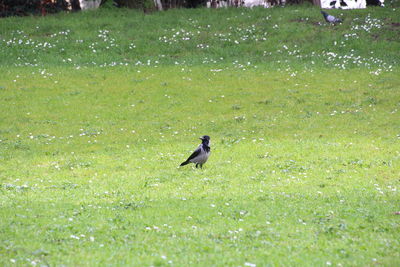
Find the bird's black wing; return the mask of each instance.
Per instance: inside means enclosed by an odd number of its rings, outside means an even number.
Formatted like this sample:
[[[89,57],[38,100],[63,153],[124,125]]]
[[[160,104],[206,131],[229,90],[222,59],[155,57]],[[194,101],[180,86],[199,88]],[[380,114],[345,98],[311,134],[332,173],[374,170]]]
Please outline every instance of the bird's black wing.
[[[201,147],[198,147],[189,157],[187,160],[187,162],[196,157],[201,153]]]

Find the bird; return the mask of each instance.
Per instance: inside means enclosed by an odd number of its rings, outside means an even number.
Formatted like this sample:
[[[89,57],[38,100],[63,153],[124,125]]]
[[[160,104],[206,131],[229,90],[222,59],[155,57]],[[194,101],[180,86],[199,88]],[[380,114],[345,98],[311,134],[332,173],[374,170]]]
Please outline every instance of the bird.
[[[325,20],[326,20],[326,22],[334,24],[339,23],[343,22],[342,21],[342,19],[340,19],[328,14],[324,11],[321,11],[322,15],[323,15]]]
[[[210,138],[207,134],[199,138],[200,140],[201,138],[202,142],[195,151],[191,154],[187,160],[180,164],[180,166],[184,166],[190,163],[195,163],[196,168],[200,167],[201,169],[203,165],[207,161],[210,154]]]

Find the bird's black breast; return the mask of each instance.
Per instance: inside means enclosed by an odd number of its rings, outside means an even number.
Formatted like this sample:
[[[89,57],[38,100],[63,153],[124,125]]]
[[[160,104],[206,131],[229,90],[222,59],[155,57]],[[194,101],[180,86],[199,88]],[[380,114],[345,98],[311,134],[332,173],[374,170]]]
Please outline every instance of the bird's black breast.
[[[208,153],[210,152],[210,147],[206,145],[203,145],[203,149]]]

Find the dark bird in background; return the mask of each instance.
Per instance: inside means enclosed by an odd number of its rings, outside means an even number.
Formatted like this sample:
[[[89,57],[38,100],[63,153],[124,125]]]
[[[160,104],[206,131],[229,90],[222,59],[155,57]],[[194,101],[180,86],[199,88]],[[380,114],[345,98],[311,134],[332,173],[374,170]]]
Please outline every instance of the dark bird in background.
[[[195,163],[197,169],[199,165],[202,168],[203,165],[207,160],[210,154],[210,137],[206,135],[205,135],[200,138],[202,142],[198,147],[190,156],[186,161],[180,164],[181,167],[190,163]]]
[[[323,15],[325,20],[327,20],[325,21],[332,24],[341,23],[342,21],[342,20],[326,13],[325,11],[321,11],[322,15]]]

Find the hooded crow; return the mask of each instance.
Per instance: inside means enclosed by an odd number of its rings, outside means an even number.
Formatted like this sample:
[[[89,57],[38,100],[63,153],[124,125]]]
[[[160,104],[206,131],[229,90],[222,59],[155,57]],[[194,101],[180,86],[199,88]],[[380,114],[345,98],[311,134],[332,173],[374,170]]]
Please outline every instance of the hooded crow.
[[[190,156],[186,161],[180,164],[181,167],[190,163],[195,163],[197,169],[199,165],[201,169],[203,165],[207,160],[210,154],[210,137],[206,135],[205,135],[200,138],[202,142],[198,147]]]

